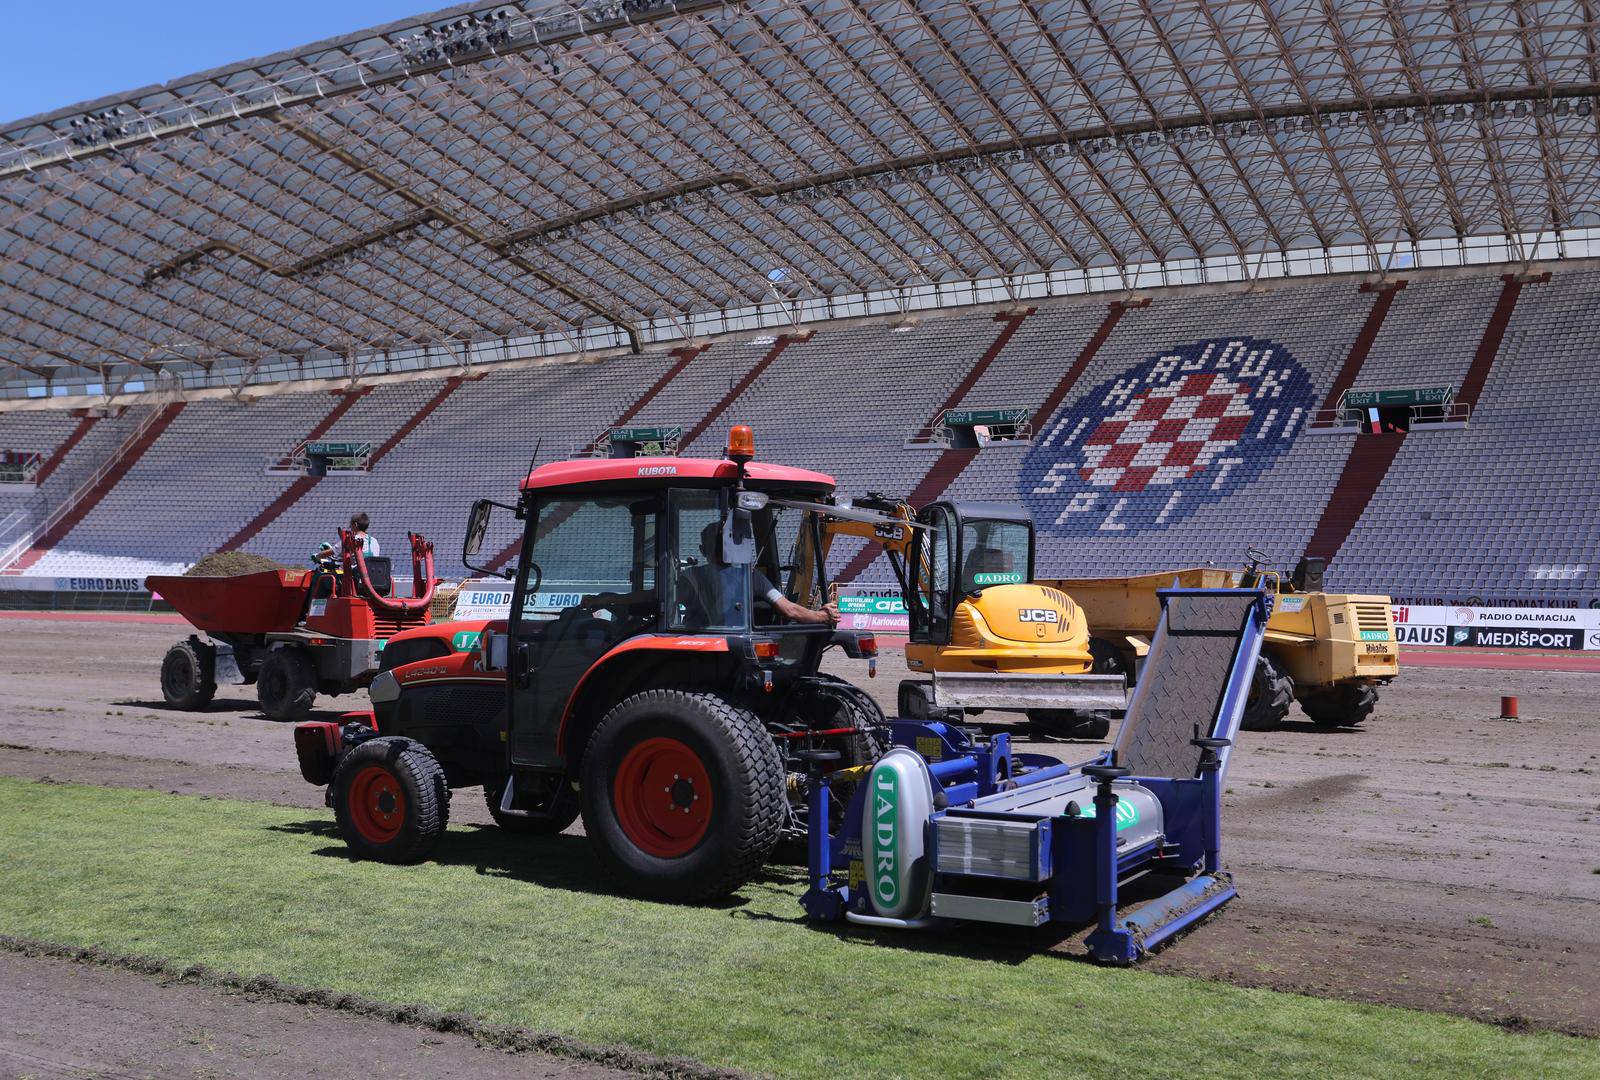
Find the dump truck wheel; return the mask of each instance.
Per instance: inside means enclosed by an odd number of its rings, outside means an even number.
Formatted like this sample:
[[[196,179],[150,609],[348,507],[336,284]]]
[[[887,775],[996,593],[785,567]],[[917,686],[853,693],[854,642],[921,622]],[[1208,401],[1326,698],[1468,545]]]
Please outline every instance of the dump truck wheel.
[[[1029,734],[1033,737],[1047,737],[1092,740],[1103,740],[1110,731],[1112,719],[1102,712],[1082,712],[1070,710],[1031,710],[1026,713],[1029,724]]]
[[[352,852],[362,857],[389,863],[411,863],[423,858],[435,844],[448,823],[450,793],[443,768],[424,745],[402,737],[381,737],[362,742],[345,754],[337,767],[329,791],[339,830]]]
[[[561,833],[578,818],[581,807],[577,797],[564,781],[555,812],[548,817],[538,818],[517,817],[502,813],[500,808],[505,782],[484,784],[484,789],[487,808],[496,825],[506,832],[523,835],[555,835]]]
[[[1130,672],[1129,667],[1123,654],[1114,644],[1104,638],[1092,637],[1088,641],[1088,650],[1092,659],[1091,673],[1102,675],[1108,674],[1121,675],[1126,679]]]
[[[186,710],[200,710],[206,708],[213,699],[217,688],[214,671],[214,650],[189,638],[172,646],[164,657],[161,670],[161,684],[164,700],[174,708]]]
[[[654,689],[625,699],[606,714],[590,740],[583,760],[581,792],[584,827],[603,865],[632,892],[670,901],[693,901],[726,895],[761,868],[779,837],[786,815],[783,762],[771,736],[754,714],[710,693]]]
[[[1277,729],[1293,704],[1293,682],[1270,657],[1264,654],[1259,657],[1240,727],[1245,731],[1271,731]]]
[[[1316,726],[1324,728],[1353,727],[1362,724],[1374,711],[1378,698],[1377,687],[1366,684],[1342,684],[1306,698],[1301,703],[1301,708]]]
[[[905,679],[900,682],[897,689],[897,711],[902,718],[926,720],[930,711],[931,683],[925,680]]]
[[[315,675],[312,663],[302,650],[294,647],[272,651],[262,663],[257,682],[258,700],[264,713],[271,719],[283,721],[297,721],[303,719],[311,709],[316,697]]]

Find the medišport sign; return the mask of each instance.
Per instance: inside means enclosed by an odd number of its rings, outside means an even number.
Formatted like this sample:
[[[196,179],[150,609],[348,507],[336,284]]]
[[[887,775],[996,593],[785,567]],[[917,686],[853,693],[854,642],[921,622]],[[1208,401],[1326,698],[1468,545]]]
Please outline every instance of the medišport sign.
[[[1600,650],[1600,609],[1554,608],[1487,608],[1462,605],[1446,606],[1397,605],[1393,607],[1397,642],[1402,645],[1434,647],[1467,647],[1520,650]]]

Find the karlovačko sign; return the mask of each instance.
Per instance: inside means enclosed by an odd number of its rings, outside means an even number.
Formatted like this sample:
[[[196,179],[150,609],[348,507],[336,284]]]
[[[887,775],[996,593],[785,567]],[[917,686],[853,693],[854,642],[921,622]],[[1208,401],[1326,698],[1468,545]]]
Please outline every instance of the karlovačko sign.
[[[886,634],[903,635],[909,633],[909,615],[897,586],[842,585],[837,587],[836,598],[840,612],[840,627],[844,629],[869,630]]]

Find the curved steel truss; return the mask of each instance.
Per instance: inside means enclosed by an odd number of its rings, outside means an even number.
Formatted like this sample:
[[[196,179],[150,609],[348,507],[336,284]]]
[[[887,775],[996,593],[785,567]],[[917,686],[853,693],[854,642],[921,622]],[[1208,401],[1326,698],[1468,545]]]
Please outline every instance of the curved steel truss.
[[[1447,2],[1264,0],[941,0],[591,0],[577,4],[528,2],[464,7],[15,124],[0,134],[0,354],[16,380],[285,377],[319,357],[341,356],[355,375],[381,357],[557,339],[574,350],[684,336],[711,315],[944,283],[1332,250],[1564,232],[1600,226],[1600,66],[1594,0]]]

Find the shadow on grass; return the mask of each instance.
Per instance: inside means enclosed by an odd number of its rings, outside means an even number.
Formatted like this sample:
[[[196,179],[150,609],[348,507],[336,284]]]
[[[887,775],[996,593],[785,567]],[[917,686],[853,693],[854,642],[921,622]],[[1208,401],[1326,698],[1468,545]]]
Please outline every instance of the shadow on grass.
[[[450,828],[425,861],[442,866],[469,867],[481,875],[499,877],[555,889],[636,900],[640,899],[614,883],[596,860],[587,839],[580,835],[530,836],[507,833],[489,824]],[[267,826],[267,831],[341,839],[336,823],[326,818]],[[804,880],[804,871],[775,866],[766,868],[750,880],[751,885],[787,885]],[[735,910],[750,902],[749,896],[737,894],[693,905],[716,910]],[[314,849],[312,855],[352,862],[359,858],[343,843]],[[396,872],[406,872],[406,866],[395,866]]]
[[[809,920],[798,904],[798,894],[806,885],[807,867],[790,859],[794,849],[781,844],[775,858],[746,884],[793,893],[795,901],[792,916],[753,908],[749,894],[741,893],[690,905],[745,920],[793,926],[807,925],[815,932],[852,945],[945,956],[1014,966],[1040,955],[1093,966],[1082,942],[1094,924],[1048,924],[1034,929],[977,923],[957,923],[919,931],[864,926],[846,921],[822,923]],[[645,902],[616,884],[603,870],[584,836],[563,834],[548,838],[509,834],[487,824],[452,828],[426,860],[433,864],[473,868],[477,873],[571,892]],[[1124,885],[1122,913],[1163,893],[1174,881],[1154,875]],[[336,823],[324,818],[267,826],[268,831],[340,840]],[[354,862],[357,857],[342,843],[313,849],[313,856]],[[408,867],[395,866],[395,873],[407,873]]]

